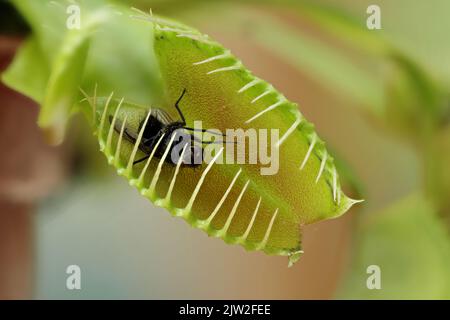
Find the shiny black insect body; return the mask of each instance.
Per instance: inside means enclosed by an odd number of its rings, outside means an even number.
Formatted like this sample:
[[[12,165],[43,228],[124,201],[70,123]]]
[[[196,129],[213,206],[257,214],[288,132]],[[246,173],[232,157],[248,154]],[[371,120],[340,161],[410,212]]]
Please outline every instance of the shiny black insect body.
[[[203,157],[203,148],[194,142],[202,144],[223,143],[223,141],[202,141],[191,133],[185,131],[195,132],[193,131],[206,132],[217,134],[204,129],[197,129],[186,126],[186,121],[179,105],[186,92],[185,88],[174,105],[181,119],[175,122],[166,111],[158,108],[153,108],[149,116],[138,148],[146,155],[142,158],[137,160],[132,164],[137,164],[148,159],[161,138],[162,139],[154,153],[154,157],[161,159],[166,151],[170,143],[170,148],[168,155],[165,160],[168,164],[176,165],[181,155],[183,148],[187,149],[184,155],[182,165],[192,167],[196,167],[201,165]],[[124,137],[132,143],[136,143],[138,134],[125,128],[124,133]],[[140,122],[137,133],[141,131],[146,119]],[[115,130],[120,133],[121,124],[116,122]],[[171,145],[171,138],[176,135]],[[110,117],[110,122],[112,121],[112,117]]]

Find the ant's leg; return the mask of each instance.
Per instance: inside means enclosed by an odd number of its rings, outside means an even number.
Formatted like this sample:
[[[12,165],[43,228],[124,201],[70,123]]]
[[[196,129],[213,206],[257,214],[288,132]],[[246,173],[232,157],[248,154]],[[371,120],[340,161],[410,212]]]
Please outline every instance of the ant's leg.
[[[204,144],[224,144],[222,143],[231,144],[237,144],[237,142],[235,141],[201,141],[203,145]]]
[[[133,162],[133,165],[135,165],[146,160],[151,156],[148,155],[140,159]]]
[[[198,138],[193,135],[191,135],[192,139],[197,142],[204,144],[217,144],[230,143],[237,144],[237,142],[235,141],[204,141]]]
[[[136,141],[136,137],[131,135],[132,134],[128,133],[127,129],[125,128],[123,133],[124,133],[126,137],[131,143],[135,143]],[[121,132],[121,127],[120,123],[116,123],[114,129],[119,135]],[[112,125],[112,116],[109,116],[109,120]]]
[[[126,128],[124,131],[124,133],[126,136],[132,143],[136,143],[136,138],[129,134]]]
[[[226,137],[226,134],[219,133],[211,131],[210,131],[207,129],[197,129],[188,127],[184,127],[182,128],[189,131],[200,132],[209,133],[213,135],[222,136]]]
[[[179,104],[186,92],[186,89],[184,89],[181,95],[175,104],[175,108],[176,108],[182,120],[183,125],[187,124],[186,123],[184,116],[180,108],[179,109]]]
[[[120,133],[120,122],[118,125],[117,121],[115,127],[114,125],[114,130],[118,133]],[[113,116],[110,115],[108,118],[110,125],[112,125],[113,120]]]

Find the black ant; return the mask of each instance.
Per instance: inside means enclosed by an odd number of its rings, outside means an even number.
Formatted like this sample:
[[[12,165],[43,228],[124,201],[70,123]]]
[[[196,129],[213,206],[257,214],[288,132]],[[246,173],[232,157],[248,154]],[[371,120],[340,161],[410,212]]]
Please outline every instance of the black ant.
[[[145,127],[141,141],[138,148],[146,155],[144,157],[133,162],[134,165],[147,160],[158,142],[162,138],[154,155],[155,157],[161,159],[171,141],[173,133],[177,135],[174,139],[170,147],[169,154],[166,161],[172,165],[176,165],[181,154],[181,150],[175,160],[170,156],[175,146],[175,142],[182,140],[181,149],[185,147],[189,149],[187,158],[183,159],[183,164],[194,168],[200,166],[201,162],[195,161],[195,159],[203,159],[203,149],[195,145],[189,145],[189,141],[195,141],[203,144],[224,143],[224,141],[203,141],[194,136],[192,133],[188,134],[182,130],[194,132],[206,132],[217,135],[225,136],[225,135],[209,131],[206,129],[196,129],[186,126],[186,121],[179,105],[186,92],[185,88],[174,105],[182,121],[174,121],[171,117],[165,110],[157,108],[152,108]],[[135,144],[137,140],[137,135],[130,132],[125,128],[124,132],[126,139]],[[145,119],[140,122],[139,127],[137,132],[140,132],[145,121]],[[116,124],[114,129],[120,133],[121,124]],[[112,115],[108,118],[112,123]]]

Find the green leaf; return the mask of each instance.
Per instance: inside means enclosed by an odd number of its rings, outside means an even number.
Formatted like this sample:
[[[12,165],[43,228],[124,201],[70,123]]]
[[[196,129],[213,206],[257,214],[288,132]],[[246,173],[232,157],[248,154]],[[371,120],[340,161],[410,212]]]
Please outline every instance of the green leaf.
[[[387,95],[385,111],[385,120],[392,128],[408,137],[413,137],[416,142],[420,141],[425,144],[429,144],[430,134],[434,131],[440,129],[445,122],[443,121],[447,115],[450,109],[443,94],[443,90],[439,86],[423,69],[406,56],[399,53],[391,55],[391,62],[386,82],[386,89]]]
[[[262,24],[258,25],[258,33],[255,34],[256,41],[260,45],[300,70],[307,73],[319,82],[325,81],[330,89],[341,94],[354,99],[361,104],[370,107],[375,113],[379,112],[379,109],[383,102],[383,89],[376,77],[369,70],[365,70],[349,57],[335,49],[305,34],[298,32],[294,33],[291,29],[280,24],[273,20],[269,20]]]
[[[143,103],[154,103],[160,99],[161,91],[156,62],[152,47],[152,29],[143,27],[138,21],[128,19],[131,11],[120,6],[106,6],[107,1],[85,1],[80,4],[81,20],[81,28],[70,30],[66,28],[67,8],[63,4],[45,0],[33,1],[26,0],[13,2],[27,20],[32,28],[33,34],[26,42],[2,78],[5,84],[30,97],[42,105],[38,124],[45,129],[49,141],[53,143],[61,142],[69,116],[77,110],[77,103],[80,97],[79,87],[91,88],[100,83],[99,94],[114,91],[118,94]]]
[[[438,218],[433,206],[422,195],[411,195],[381,212],[366,217],[365,223],[361,226],[355,241],[357,253],[353,260],[353,264],[348,274],[344,285],[338,297],[347,299],[450,299],[450,276],[448,270],[450,259],[450,239],[444,226]],[[381,270],[381,289],[368,290],[366,283],[369,276],[365,270],[371,265],[378,265]]]
[[[32,30],[33,34],[38,42],[39,47],[46,64],[50,66],[54,58],[57,53],[56,48],[58,48],[68,30],[65,25],[66,11],[65,13],[66,7],[62,2],[43,0],[12,0],[11,2],[25,19]]]
[[[41,128],[44,129],[48,141],[53,144],[58,144],[62,142],[66,125],[72,107],[75,103],[78,95],[77,89],[81,81],[89,45],[89,33],[74,31],[67,35],[59,53],[52,67],[52,71],[48,81],[44,100],[39,114],[38,123]]]
[[[357,16],[349,14],[340,7],[336,7],[311,1],[292,1],[291,6],[299,16],[299,19],[307,19],[313,21],[317,27],[330,34],[341,41],[350,45],[361,52],[367,53],[373,57],[377,57],[384,56],[390,53],[393,49],[390,43],[384,38],[384,34],[380,32],[374,32],[366,28],[366,16],[362,15]]]
[[[25,42],[17,53],[13,62],[9,67],[7,71],[2,74],[2,80],[6,85],[15,90],[38,102],[42,102],[44,98],[45,87],[49,77],[49,69],[46,63],[46,61],[41,51],[36,38],[33,36],[26,40]]]

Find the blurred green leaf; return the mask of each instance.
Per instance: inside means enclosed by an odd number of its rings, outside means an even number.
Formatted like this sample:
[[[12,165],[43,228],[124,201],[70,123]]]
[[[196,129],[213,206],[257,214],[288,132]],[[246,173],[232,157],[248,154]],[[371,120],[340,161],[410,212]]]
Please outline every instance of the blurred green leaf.
[[[329,6],[313,1],[292,1],[292,8],[296,11],[300,18],[306,18],[314,22],[318,28],[329,33],[343,42],[349,44],[354,48],[374,56],[380,56],[388,54],[392,49],[391,45],[388,43],[381,32],[375,32],[368,30],[365,26],[365,15],[357,16],[346,13],[341,7]]]
[[[357,253],[353,260],[353,264],[349,271],[344,285],[338,296],[340,298],[355,299],[450,299],[450,275],[448,271],[450,263],[450,241],[447,231],[437,216],[434,207],[422,195],[411,195],[381,212],[367,216],[360,227],[355,242]],[[365,284],[369,275],[365,272],[370,265],[378,265],[381,269],[381,289],[369,290]]]
[[[65,34],[68,30],[65,26],[66,8],[61,2],[41,0],[11,0],[11,2],[16,8],[25,20],[32,30],[32,32],[36,39],[47,65],[51,65],[51,63],[58,51],[54,49],[58,48],[63,39]]]
[[[26,40],[18,52],[17,52],[14,60],[7,70],[2,75],[2,80],[6,85],[15,90],[40,103],[43,101],[46,86],[49,76],[49,69],[35,36],[32,36]]]
[[[59,53],[55,60],[52,67],[52,71],[46,88],[44,100],[39,115],[38,124],[45,132],[47,140],[52,144],[58,144],[62,142],[64,135],[65,127],[72,107],[75,103],[78,95],[78,89],[80,84],[89,47],[90,41],[89,33],[73,31],[67,35]]]
[[[310,76],[320,82],[326,82],[329,89],[336,93],[343,94],[352,98],[362,105],[368,106],[378,114],[379,108],[382,104],[383,92],[380,81],[373,75],[359,67],[355,63],[352,59],[320,41],[300,32],[294,32],[288,28],[272,20],[266,20],[267,24],[262,24],[258,26],[258,32],[255,37],[259,44],[263,47]]]
[[[430,135],[433,131],[440,129],[449,107],[442,90],[434,80],[424,70],[405,55],[398,53],[392,53],[390,67],[387,73],[386,80],[386,95],[385,120],[389,127],[416,141],[423,143],[429,143]]]
[[[57,143],[61,142],[67,121],[80,97],[79,87],[91,92],[98,83],[99,94],[114,91],[119,95],[125,95],[134,101],[144,104],[157,103],[161,101],[161,85],[152,46],[153,41],[152,28],[129,18],[133,11],[118,5],[111,5],[109,1],[80,1],[81,28],[69,30],[66,25],[66,20],[69,16],[66,11],[67,4],[59,2],[43,0],[21,0],[13,2],[32,28],[32,36],[27,40],[2,78],[5,84],[30,97],[42,105],[38,124],[47,131],[50,142]]]

